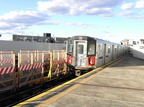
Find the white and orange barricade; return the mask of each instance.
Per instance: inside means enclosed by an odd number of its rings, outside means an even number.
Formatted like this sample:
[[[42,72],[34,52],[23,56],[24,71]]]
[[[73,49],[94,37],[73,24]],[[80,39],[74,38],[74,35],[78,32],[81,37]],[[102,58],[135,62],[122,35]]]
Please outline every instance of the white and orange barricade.
[[[60,58],[59,56],[59,61],[58,61],[60,66],[59,67],[60,71],[62,74],[66,74],[67,72],[66,59],[67,59],[66,56],[66,51],[64,50],[59,50],[59,54]]]
[[[39,84],[41,81],[42,83],[42,81],[44,77],[44,51],[38,50],[32,50],[34,51],[30,50],[32,51],[20,51],[19,56],[18,54],[19,60],[18,67],[19,69],[20,77],[19,81],[20,79],[20,84],[19,86],[27,85],[31,86],[35,84]]]
[[[33,82],[33,54],[29,51],[20,51],[18,54],[18,61],[19,75],[19,87],[21,87],[28,84],[32,84]]]
[[[51,52],[48,50],[43,50],[44,54],[44,78],[46,81],[50,79],[51,79],[51,69],[52,65],[51,62],[52,62],[51,59],[52,61],[51,56]]]
[[[8,90],[13,88],[14,87],[15,73],[15,53],[14,55],[13,51],[0,51],[0,93],[5,90]]]
[[[51,68],[52,72],[52,77],[58,76],[59,74],[59,63],[58,65],[59,57],[59,50],[53,50],[52,55],[52,70]]]
[[[20,74],[20,86],[27,85],[29,84],[30,86],[34,84],[38,84],[43,79],[44,75],[44,71],[43,67],[44,63],[44,52],[42,51],[30,50],[32,51],[20,51],[19,56],[19,61],[18,65]]]
[[[53,50],[52,55],[52,75],[54,76],[58,76],[62,74],[66,74],[66,51],[62,50]]]
[[[33,60],[33,67],[34,77],[33,77],[35,85],[36,84],[38,84],[43,80],[44,76],[44,51],[36,51],[36,53],[34,52],[32,53],[34,57]]]

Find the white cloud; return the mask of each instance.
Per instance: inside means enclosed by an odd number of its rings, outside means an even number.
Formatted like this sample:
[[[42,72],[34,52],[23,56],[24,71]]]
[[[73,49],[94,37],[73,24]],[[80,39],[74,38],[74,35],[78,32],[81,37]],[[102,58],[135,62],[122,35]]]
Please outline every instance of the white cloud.
[[[91,8],[93,9],[86,10],[85,13],[89,15],[94,15],[99,14],[101,16],[112,16],[112,9],[110,8]]]
[[[136,2],[135,8],[144,8],[144,0],[140,0]]]
[[[133,11],[126,11],[121,13],[120,14],[120,15],[126,17],[126,18],[137,19],[142,19],[143,21],[144,17],[141,13]]]
[[[121,15],[126,16],[132,16],[138,13],[134,12],[135,11],[124,11],[126,12],[122,12]]]
[[[126,3],[122,5],[121,8],[121,9],[128,10],[126,9],[131,9],[133,5],[133,3]]]
[[[125,17],[128,18],[134,19],[138,19],[142,21],[144,20],[144,13],[143,15],[144,11],[144,0],[136,0],[136,2],[130,3],[124,3],[121,7],[122,10],[123,8],[124,12],[121,12],[120,15]]]
[[[11,23],[17,25],[17,24],[22,25],[26,25],[37,24],[35,23],[43,21],[47,20],[47,19],[49,16],[45,14],[39,13],[41,12],[31,11],[23,11],[17,12],[13,11],[11,12],[10,12],[6,14],[5,14],[2,16],[0,16],[0,22],[9,23]]]
[[[78,26],[86,28],[88,27],[93,28],[97,27],[95,25],[82,23],[76,23],[72,22],[70,23],[66,23],[67,25],[74,26]]]
[[[106,17],[112,16],[112,11],[113,7],[117,5],[123,1],[124,0],[100,0],[102,1],[98,0],[51,0],[53,1],[41,2],[43,1],[38,2],[38,9],[39,11],[43,11],[54,14],[58,14],[71,15],[81,15],[79,14],[93,15],[106,16],[104,17],[108,16]]]
[[[0,22],[0,28],[3,29],[11,27],[10,24],[4,22]]]
[[[120,13],[120,15],[128,18],[131,18],[138,14],[137,12],[131,11],[127,11]]]
[[[0,17],[0,32],[3,33],[8,32],[12,32],[13,34],[13,30],[15,32],[16,30],[20,32],[20,30],[23,30],[30,26],[35,25],[46,25],[47,23],[47,25],[51,24],[50,25],[54,24],[55,25],[60,23],[56,22],[49,22],[47,21],[49,18],[51,16],[40,12],[34,11],[23,11],[15,12],[17,11],[12,11],[10,12],[5,14],[1,16]]]

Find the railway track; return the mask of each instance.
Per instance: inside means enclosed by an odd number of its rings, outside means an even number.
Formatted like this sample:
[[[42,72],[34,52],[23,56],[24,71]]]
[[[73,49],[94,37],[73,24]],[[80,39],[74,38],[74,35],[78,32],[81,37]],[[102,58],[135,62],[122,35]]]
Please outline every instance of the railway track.
[[[29,88],[25,88],[17,91],[17,93],[14,93],[10,95],[9,93],[8,96],[6,96],[1,99],[0,100],[0,107],[11,107],[17,104],[26,100],[35,96],[44,92],[57,86],[74,78],[76,77],[72,74],[68,74],[70,75],[65,75],[67,76],[63,77],[49,81],[50,82],[44,83],[43,84],[33,87]]]

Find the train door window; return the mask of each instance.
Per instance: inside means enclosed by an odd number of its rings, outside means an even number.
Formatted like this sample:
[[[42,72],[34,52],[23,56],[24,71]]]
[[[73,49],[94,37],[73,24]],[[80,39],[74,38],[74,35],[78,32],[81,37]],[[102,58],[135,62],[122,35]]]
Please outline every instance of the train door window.
[[[88,44],[88,55],[95,55],[95,43],[91,44]]]
[[[109,44],[108,48],[108,52],[109,54],[111,50],[111,46]]]
[[[78,54],[83,54],[84,48],[84,46],[80,44],[79,46],[78,44]]]
[[[99,44],[98,47],[98,54],[100,55],[101,48],[101,44]]]
[[[73,44],[69,44],[68,47],[68,53],[72,53],[73,51]]]
[[[98,55],[101,55],[103,51],[103,44],[99,44],[98,47],[98,51],[99,49]]]

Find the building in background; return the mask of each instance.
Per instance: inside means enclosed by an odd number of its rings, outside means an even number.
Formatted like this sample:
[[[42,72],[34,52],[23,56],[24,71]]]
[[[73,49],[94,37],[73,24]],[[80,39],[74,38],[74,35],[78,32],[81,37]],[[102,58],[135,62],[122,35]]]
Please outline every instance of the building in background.
[[[129,46],[129,40],[127,39],[125,39],[121,41],[121,44],[127,46]]]
[[[66,42],[69,38],[57,37],[55,37],[55,41],[58,43],[65,43],[65,40]]]
[[[51,33],[43,33],[43,36],[36,36],[24,35],[20,35],[14,34],[12,38],[13,41],[18,41],[31,42],[39,42],[52,43],[63,43],[69,38],[57,37],[51,37]]]
[[[131,46],[135,45],[144,44],[144,39],[140,39],[139,41],[129,40],[130,39],[125,39],[121,41],[121,44],[127,46]]]
[[[140,39],[140,44],[144,44],[144,39]]]

